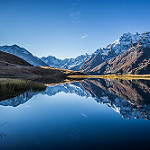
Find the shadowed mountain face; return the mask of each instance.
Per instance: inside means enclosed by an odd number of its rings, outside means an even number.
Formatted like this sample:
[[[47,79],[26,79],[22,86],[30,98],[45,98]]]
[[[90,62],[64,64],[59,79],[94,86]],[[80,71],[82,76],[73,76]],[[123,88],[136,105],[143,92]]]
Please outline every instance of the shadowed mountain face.
[[[104,62],[102,58],[102,56],[99,52],[97,55],[97,53],[93,53],[89,59],[83,63],[83,64],[80,68],[80,70],[82,70],[86,72],[87,72],[96,66],[97,66],[101,63]]]
[[[0,51],[0,77],[15,77],[15,78],[17,77],[25,79],[29,79],[35,81],[40,81],[50,83],[63,82],[66,78],[67,75],[74,74],[82,74],[84,73],[78,72],[76,72],[68,70],[60,69],[56,68],[46,67],[33,66],[26,61],[21,58],[16,56],[12,54],[7,53],[2,51]]]
[[[34,66],[47,66],[41,59],[37,57],[32,55],[29,51],[16,45],[11,45],[13,46],[0,46],[0,50],[14,55],[19,57],[25,60],[29,63]]]
[[[145,36],[136,43],[132,45],[129,49],[120,55],[104,62],[99,65],[98,65],[90,70],[88,72],[92,74],[104,74],[121,73],[125,73],[142,74],[148,74],[150,70],[150,33],[147,33]]]
[[[9,64],[13,64],[25,66],[33,66],[27,62],[23,59],[11,54],[1,51],[0,52],[0,64],[4,64],[8,66]]]
[[[137,47],[133,47],[129,49],[129,50],[118,56],[97,66],[90,71],[89,72],[89,73],[94,74],[101,74],[118,73],[125,73],[142,74],[148,74],[150,69],[150,47],[143,48],[138,46]]]
[[[105,104],[109,107],[110,107],[118,113],[125,119],[136,118],[150,119],[150,103],[149,99],[150,95],[150,81],[139,81],[135,80],[131,81],[108,80],[98,79],[97,80],[91,79],[93,80],[89,79],[81,82],[77,82],[69,84],[63,84],[47,87],[47,89],[41,93],[44,95],[47,95],[51,96],[61,92],[75,94],[86,98],[91,97],[99,103],[101,103]],[[24,103],[37,93],[32,92],[28,92],[16,97],[0,102],[0,105],[8,106],[12,106],[14,107]]]

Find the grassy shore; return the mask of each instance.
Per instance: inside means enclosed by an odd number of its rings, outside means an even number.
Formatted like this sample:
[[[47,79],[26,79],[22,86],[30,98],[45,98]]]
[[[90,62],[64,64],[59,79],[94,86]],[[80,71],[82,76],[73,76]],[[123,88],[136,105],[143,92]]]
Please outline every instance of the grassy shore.
[[[11,88],[15,90],[28,90],[32,89],[33,91],[36,90],[34,91],[38,90],[42,90],[45,89],[45,85],[41,83],[29,81],[29,80],[14,79],[6,78],[0,78],[0,88],[5,88],[3,87],[10,88]]]
[[[44,84],[30,81],[26,80],[14,79],[4,78],[0,78],[0,100],[2,100],[14,97],[28,91],[32,91],[31,90],[36,92],[37,91],[42,91],[46,89],[46,86]]]
[[[150,74],[143,75],[139,75],[125,74],[120,75],[112,74],[110,75],[69,75],[68,78],[74,78],[78,79],[78,78],[82,79],[83,77],[83,79],[90,78],[95,78],[110,79],[121,79],[126,80],[139,79],[143,79],[150,80]]]

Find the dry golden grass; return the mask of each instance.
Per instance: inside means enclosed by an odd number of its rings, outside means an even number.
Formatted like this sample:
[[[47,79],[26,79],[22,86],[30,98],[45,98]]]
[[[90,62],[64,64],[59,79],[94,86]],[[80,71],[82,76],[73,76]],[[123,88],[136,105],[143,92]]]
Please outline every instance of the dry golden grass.
[[[64,72],[65,74],[76,73],[80,73],[81,75],[81,72],[77,71],[75,71],[67,69],[56,68],[47,66],[41,66],[39,67],[45,69],[58,70]],[[82,72],[82,74],[83,74],[83,73]]]
[[[85,78],[95,78],[110,79],[121,79],[126,80],[139,79],[143,79],[150,80],[150,74],[142,75],[138,75],[126,74],[120,75],[113,74],[109,75],[69,75],[68,78],[82,78],[80,79]]]

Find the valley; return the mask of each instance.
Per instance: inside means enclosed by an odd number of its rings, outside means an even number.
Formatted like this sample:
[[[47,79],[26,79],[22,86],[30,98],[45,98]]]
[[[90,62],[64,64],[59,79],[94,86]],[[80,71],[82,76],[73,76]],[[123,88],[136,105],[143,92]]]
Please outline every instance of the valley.
[[[0,76],[4,77],[5,76],[21,76],[29,78],[47,78],[51,76],[54,78],[60,76],[60,78],[65,77],[72,74],[82,74],[97,75],[120,74],[149,74],[150,70],[150,32],[145,32],[140,34],[136,32],[137,33],[130,33],[128,32],[123,34],[115,41],[104,48],[100,48],[91,54],[81,55],[75,58],[70,58],[60,59],[53,56],[43,57],[39,58],[30,53],[29,51],[17,45],[7,46],[0,46],[0,57],[1,69]],[[2,52],[10,54],[11,58],[4,57],[4,53],[2,55]],[[19,58],[25,61],[24,63],[15,59]],[[17,56],[13,59],[12,56]],[[12,60],[17,60],[15,62]],[[47,70],[44,69],[47,68]],[[3,60],[6,59],[8,60]]]
[[[63,82],[68,77],[66,76],[71,75],[76,74],[74,75],[81,74],[85,74],[80,72],[56,68],[48,67],[34,66],[30,64],[21,58],[20,58],[16,56],[15,55],[0,51],[0,78],[16,78],[28,80],[40,82],[53,83]]]
[[[29,51],[16,45],[8,46],[0,46],[0,78],[16,78],[25,80],[29,80],[44,83],[48,85],[68,82],[72,82],[78,80],[89,78],[117,79],[129,80],[136,79],[144,79],[149,80],[150,78],[149,71],[150,73],[150,32],[145,32],[141,34],[137,33],[131,34],[133,33],[125,33],[118,39],[111,44],[109,44],[106,48],[102,48],[98,49],[90,55],[89,54],[81,55],[75,58],[59,59],[53,56],[43,57],[39,58],[30,53]]]

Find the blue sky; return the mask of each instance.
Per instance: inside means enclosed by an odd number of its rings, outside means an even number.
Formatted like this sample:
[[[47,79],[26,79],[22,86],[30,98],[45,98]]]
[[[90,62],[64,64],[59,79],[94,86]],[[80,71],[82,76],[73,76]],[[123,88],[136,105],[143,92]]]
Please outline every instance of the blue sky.
[[[40,57],[44,56],[53,55],[60,58],[71,57],[75,57],[86,52],[90,54],[100,47],[104,47],[111,43],[118,38],[125,32],[137,32],[141,33],[146,31],[150,31],[150,0],[0,0],[0,45],[11,45],[16,44],[27,49],[35,55]]]

